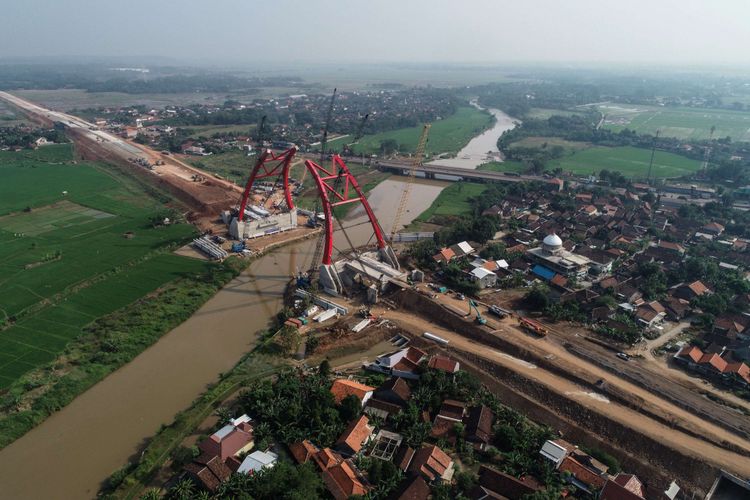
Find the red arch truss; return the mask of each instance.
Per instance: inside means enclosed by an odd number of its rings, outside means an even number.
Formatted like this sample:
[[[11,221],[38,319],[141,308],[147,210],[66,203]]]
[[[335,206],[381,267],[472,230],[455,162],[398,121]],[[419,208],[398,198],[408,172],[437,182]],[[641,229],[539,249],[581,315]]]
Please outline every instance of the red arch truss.
[[[291,190],[289,184],[289,172],[292,161],[298,149],[295,145],[289,149],[279,154],[275,154],[269,149],[263,150],[259,155],[245,186],[243,194],[240,203],[238,218],[239,222],[243,220],[245,215],[245,210],[253,185],[255,181],[263,178],[283,176],[284,195],[287,205],[290,210],[294,209],[294,205]]]
[[[362,204],[371,223],[378,247],[382,249],[387,246],[380,226],[366,198],[354,177],[339,155],[334,155],[331,168],[327,169],[310,160],[305,161],[306,167],[315,180],[321,200],[325,217],[325,244],[322,261],[322,265],[330,265],[333,251],[333,208],[342,205],[359,202]]]

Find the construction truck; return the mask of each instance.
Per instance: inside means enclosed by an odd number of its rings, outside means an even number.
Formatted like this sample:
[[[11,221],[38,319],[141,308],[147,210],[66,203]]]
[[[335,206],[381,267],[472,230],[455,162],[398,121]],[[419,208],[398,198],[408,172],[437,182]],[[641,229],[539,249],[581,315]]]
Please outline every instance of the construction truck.
[[[476,312],[476,316],[475,320],[477,324],[484,325],[488,322],[487,321],[481,314],[475,301],[470,299],[469,302],[469,312],[467,316],[471,315],[472,309]]]
[[[547,327],[541,323],[530,318],[524,317],[519,317],[519,323],[521,327],[532,332],[541,337],[545,337],[547,335],[548,331]]]
[[[490,305],[489,307],[489,311],[501,319],[511,315],[511,311],[508,310],[500,307],[496,305]]]

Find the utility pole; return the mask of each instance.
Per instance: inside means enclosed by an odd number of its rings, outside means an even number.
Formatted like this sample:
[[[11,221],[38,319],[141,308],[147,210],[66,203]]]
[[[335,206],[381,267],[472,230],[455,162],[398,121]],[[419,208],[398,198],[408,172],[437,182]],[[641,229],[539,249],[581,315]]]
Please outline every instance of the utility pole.
[[[660,131],[661,130],[657,130],[656,133],[652,147],[652,149],[649,166],[647,178],[647,184],[650,184],[651,182],[652,167],[655,154],[656,147],[656,143],[659,137]]]

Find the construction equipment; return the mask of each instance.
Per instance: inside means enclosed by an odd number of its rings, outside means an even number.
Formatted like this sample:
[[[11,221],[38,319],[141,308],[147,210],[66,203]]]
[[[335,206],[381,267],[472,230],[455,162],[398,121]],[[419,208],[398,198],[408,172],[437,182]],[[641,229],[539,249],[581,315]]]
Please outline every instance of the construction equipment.
[[[325,160],[325,156],[328,134],[329,129],[332,119],[334,104],[337,90],[338,89],[334,88],[333,92],[327,113],[326,118],[325,125],[320,145],[321,149],[320,161],[321,163]]]
[[[267,118],[267,115],[263,115],[260,120],[256,132],[256,139],[257,145],[259,149],[263,149],[264,130]]]
[[[369,117],[369,113],[364,116],[358,127],[355,135],[352,142],[345,145],[344,148],[343,154],[353,154],[351,147],[352,146],[358,143],[358,141],[362,138],[363,134],[364,127]]]
[[[548,334],[548,330],[546,326],[541,323],[530,318],[524,317],[520,317],[519,322],[520,326],[542,337],[544,337]]]
[[[395,235],[399,228],[400,220],[405,209],[413,183],[415,175],[415,170],[421,163],[425,152],[430,124],[425,124],[422,131],[412,162],[410,166],[409,173],[403,189],[401,199],[394,217],[393,223],[390,236],[390,242],[393,242]]]
[[[325,157],[328,134],[329,127],[332,120],[332,116],[337,89],[335,87],[332,95],[326,117],[326,119],[323,132],[320,143],[320,163],[325,162]],[[303,186],[308,170],[303,164],[303,171],[298,184]]]
[[[710,130],[709,143],[706,147],[704,153],[704,157],[701,168],[701,172],[703,177],[705,178],[708,168],[709,161],[712,150],[710,143],[712,141],[716,126],[711,126]]]
[[[656,142],[659,138],[660,130],[657,130],[656,133],[652,147],[652,150],[650,160],[647,177],[647,183],[650,183],[651,179],[652,167],[655,154],[656,146]]]
[[[476,318],[475,320],[477,324],[484,325],[488,322],[481,314],[475,301],[470,298],[469,302],[469,311],[467,316],[471,316],[472,308],[476,313]]]
[[[493,314],[502,319],[503,318],[512,314],[509,310],[502,308],[496,305],[490,305],[489,307],[489,311]]]

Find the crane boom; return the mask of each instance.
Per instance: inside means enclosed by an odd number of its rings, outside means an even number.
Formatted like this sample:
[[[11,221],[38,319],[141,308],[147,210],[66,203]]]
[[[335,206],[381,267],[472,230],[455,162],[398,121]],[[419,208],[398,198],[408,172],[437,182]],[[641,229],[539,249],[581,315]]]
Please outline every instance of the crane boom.
[[[400,202],[396,212],[391,230],[390,239],[391,243],[393,242],[395,235],[399,228],[400,220],[407,203],[415,175],[415,170],[422,162],[426,147],[430,124],[425,124],[422,131],[409,171],[407,179],[404,186]]]
[[[326,117],[325,125],[322,138],[321,139],[321,151],[320,162],[322,163],[325,159],[325,155],[327,142],[328,132],[332,119],[334,104],[337,90],[335,87],[330,101],[330,102]]]

